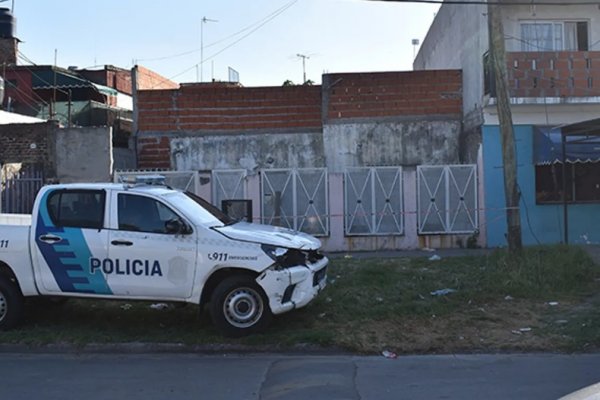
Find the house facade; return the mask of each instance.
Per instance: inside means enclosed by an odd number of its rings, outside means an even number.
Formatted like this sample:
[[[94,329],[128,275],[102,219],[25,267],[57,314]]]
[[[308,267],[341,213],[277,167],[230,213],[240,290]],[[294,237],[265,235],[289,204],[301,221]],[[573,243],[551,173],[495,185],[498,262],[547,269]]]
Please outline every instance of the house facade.
[[[283,226],[320,236],[327,250],[335,251],[464,246],[478,230],[480,216],[477,211],[479,181],[475,166],[461,163],[460,147],[462,104],[461,72],[457,70],[325,74],[320,86],[245,87],[228,83],[182,84],[179,89],[139,91],[134,104],[136,118],[139,167],[143,169],[165,169],[174,176],[173,185],[183,184],[222,208],[235,201],[247,201],[245,216],[258,222]]]
[[[522,5],[506,5],[499,7],[503,22],[507,55],[506,60],[511,107],[515,134],[523,243],[529,244],[569,242],[574,243],[600,243],[600,146],[594,124],[584,122],[597,119],[600,105],[600,15],[596,4],[571,6],[531,5],[524,1]],[[463,120],[469,143],[482,143],[487,242],[489,246],[504,246],[506,242],[506,224],[503,182],[502,158],[493,74],[488,61],[488,31],[487,8],[484,4],[442,5],[414,64],[415,70],[444,66],[463,69],[464,103]]]

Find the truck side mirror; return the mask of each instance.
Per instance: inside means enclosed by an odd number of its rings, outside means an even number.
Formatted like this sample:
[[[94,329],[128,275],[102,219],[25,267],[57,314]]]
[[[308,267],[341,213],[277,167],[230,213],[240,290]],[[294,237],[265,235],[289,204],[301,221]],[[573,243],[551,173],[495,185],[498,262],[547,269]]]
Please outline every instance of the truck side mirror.
[[[183,224],[181,220],[177,219],[172,219],[165,222],[165,229],[166,233],[170,234],[174,234],[185,233],[186,229],[185,225]]]

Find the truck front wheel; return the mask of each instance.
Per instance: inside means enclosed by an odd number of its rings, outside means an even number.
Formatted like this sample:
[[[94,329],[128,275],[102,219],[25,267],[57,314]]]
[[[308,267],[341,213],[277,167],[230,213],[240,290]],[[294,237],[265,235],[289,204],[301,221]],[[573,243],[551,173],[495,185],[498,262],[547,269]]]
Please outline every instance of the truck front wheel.
[[[216,326],[225,336],[234,337],[239,337],[263,331],[271,321],[272,315],[267,298],[262,289],[250,276],[242,275],[237,275],[225,279],[217,285],[211,296],[210,305],[211,318]]]
[[[7,277],[0,275],[0,330],[7,330],[13,328],[20,320],[23,314],[23,297],[15,283]]]

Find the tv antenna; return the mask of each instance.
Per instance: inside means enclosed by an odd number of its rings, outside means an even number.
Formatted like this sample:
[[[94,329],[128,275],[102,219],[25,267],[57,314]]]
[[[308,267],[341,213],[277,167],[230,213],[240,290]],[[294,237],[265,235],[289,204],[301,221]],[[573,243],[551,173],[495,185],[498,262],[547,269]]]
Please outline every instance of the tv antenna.
[[[205,23],[210,22],[218,22],[218,20],[210,19],[205,16],[203,16],[201,20],[200,31],[200,38],[201,44],[200,48],[201,52],[201,58],[199,68],[200,66],[200,76],[199,81],[203,83],[203,72],[204,54],[203,33],[203,27]],[[196,72],[196,79],[198,82],[198,67],[197,65]]]
[[[303,84],[307,82],[306,75],[306,66],[305,68],[306,59],[310,59],[310,56],[308,55],[298,53],[297,56],[297,57],[302,59],[303,75]]]

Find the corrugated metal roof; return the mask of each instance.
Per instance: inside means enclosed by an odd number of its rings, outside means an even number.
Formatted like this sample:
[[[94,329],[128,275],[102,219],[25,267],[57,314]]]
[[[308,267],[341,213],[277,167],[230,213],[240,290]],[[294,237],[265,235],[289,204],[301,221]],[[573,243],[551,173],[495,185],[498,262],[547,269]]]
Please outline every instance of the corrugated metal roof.
[[[118,95],[118,91],[112,88],[94,83],[88,80],[83,79],[77,76],[65,73],[61,71],[54,71],[50,69],[38,71],[32,76],[32,89],[51,89],[55,88],[60,89],[93,88],[103,94],[114,96]]]

